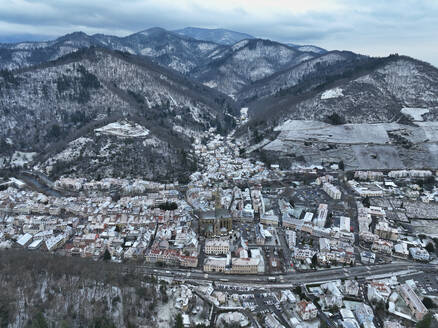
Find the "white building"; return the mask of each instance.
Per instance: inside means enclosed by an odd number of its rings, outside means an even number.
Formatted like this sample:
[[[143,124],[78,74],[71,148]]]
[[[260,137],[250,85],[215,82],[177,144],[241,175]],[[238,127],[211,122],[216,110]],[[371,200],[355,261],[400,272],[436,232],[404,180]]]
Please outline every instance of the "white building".
[[[350,219],[349,217],[341,216],[340,219],[340,230],[346,232],[350,232]]]
[[[205,243],[205,253],[209,255],[215,255],[226,254],[230,252],[230,241],[227,239],[207,239]]]
[[[417,247],[413,247],[409,249],[409,251],[413,259],[419,261],[429,261],[430,256],[427,250],[423,248]]]
[[[328,214],[328,205],[326,204],[320,204],[318,208],[318,215],[314,222],[315,225],[320,227],[324,227],[325,225]]]
[[[329,184],[328,182],[323,184],[323,189],[331,198],[336,199],[341,199],[342,194],[340,190],[336,187],[330,183]]]

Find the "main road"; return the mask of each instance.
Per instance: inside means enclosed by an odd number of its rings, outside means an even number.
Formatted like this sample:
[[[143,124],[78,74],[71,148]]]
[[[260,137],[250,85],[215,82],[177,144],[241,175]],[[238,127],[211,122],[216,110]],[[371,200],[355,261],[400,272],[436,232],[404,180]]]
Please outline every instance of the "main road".
[[[297,285],[305,283],[328,281],[338,279],[361,279],[373,276],[397,274],[408,271],[433,271],[438,273],[438,266],[429,264],[400,262],[394,263],[377,265],[337,268],[306,272],[304,273],[293,272],[275,276],[275,280],[273,283],[271,276],[265,275],[243,275],[216,273],[205,273],[198,270],[194,270],[167,268],[155,268],[144,266],[137,266],[135,269],[145,274],[149,274],[164,277],[170,277],[181,280],[192,280],[226,282],[230,282],[252,284],[268,284],[274,286],[282,286]]]

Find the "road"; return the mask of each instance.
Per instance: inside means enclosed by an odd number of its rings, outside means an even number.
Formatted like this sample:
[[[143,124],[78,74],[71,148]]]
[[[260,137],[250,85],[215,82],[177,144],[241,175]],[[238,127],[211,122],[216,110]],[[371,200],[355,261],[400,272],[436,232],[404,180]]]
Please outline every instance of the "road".
[[[268,281],[268,275],[249,275],[217,274],[213,273],[207,274],[203,272],[169,268],[165,269],[155,268],[144,266],[137,267],[137,270],[145,274],[148,274],[174,278],[184,280],[199,280],[210,281],[227,282],[244,283],[248,285],[255,284],[264,284],[274,288],[278,288],[306,283],[327,281],[331,280],[348,278],[353,279],[357,277],[358,279],[365,278],[370,276],[401,272],[405,270],[438,270],[438,266],[434,265],[417,263],[407,264],[407,262],[395,263],[367,266],[360,266],[330,269],[301,273],[293,272],[282,274],[282,281],[272,282]]]

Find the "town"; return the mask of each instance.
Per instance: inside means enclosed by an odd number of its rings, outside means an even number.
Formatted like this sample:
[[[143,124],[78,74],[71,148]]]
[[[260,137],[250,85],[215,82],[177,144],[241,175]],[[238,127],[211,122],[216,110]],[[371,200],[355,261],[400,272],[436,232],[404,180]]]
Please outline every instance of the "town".
[[[344,171],[341,163],[284,170],[277,164],[269,164],[244,157],[243,145],[231,137],[220,136],[212,130],[203,138],[195,138],[193,147],[198,169],[186,184],[107,178],[89,181],[83,178],[64,177],[52,182],[40,173],[29,170],[0,182],[0,248],[52,253],[62,256],[73,256],[122,264],[133,263],[143,271],[170,285],[168,293],[174,295],[163,310],[173,315],[180,312],[185,327],[200,325],[212,326],[269,327],[324,327],[367,328],[378,327],[393,328],[410,327],[425,320],[437,320],[438,294],[438,191],[435,172],[430,170]]]

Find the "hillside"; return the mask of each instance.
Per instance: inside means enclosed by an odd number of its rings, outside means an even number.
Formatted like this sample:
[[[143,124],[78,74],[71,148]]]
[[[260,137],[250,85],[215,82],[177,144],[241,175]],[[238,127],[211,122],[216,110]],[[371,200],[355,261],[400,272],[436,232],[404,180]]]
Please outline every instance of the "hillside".
[[[407,57],[394,55],[386,58],[370,58],[337,75],[328,75],[315,84],[302,82],[295,88],[289,88],[284,91],[251,104],[250,111],[253,116],[248,125],[241,129],[241,138],[253,145],[251,149],[253,155],[275,162],[280,162],[286,167],[293,165],[317,165],[343,162],[347,169],[438,168],[438,141],[436,131],[436,122],[438,118],[438,69],[426,63]]]
[[[291,67],[273,74],[267,77],[245,87],[237,93],[237,98],[244,103],[254,102],[266,97],[273,95],[278,95],[287,94],[293,88],[298,86],[303,91],[319,85],[329,77],[334,77],[339,76],[350,70],[356,69],[358,66],[368,62],[369,58],[349,52],[345,52],[333,51],[312,57]]]
[[[385,58],[355,58],[349,61],[341,61],[341,65],[321,67],[307,78],[301,80],[294,86],[280,90],[273,96],[267,97],[257,102],[250,108],[255,116],[263,117],[267,111],[272,116],[278,115],[283,122],[289,119],[310,119],[325,120],[329,116],[335,113],[343,118],[345,122],[387,122],[399,118],[402,107],[409,107],[432,108],[431,112],[425,117],[431,120],[435,118],[434,108],[438,106],[438,69],[429,64],[404,56],[393,55]],[[268,81],[267,85],[275,85],[276,81]],[[280,74],[277,78],[284,78]],[[286,79],[290,83],[293,79]]]
[[[211,56],[212,61],[206,65],[192,72],[191,76],[208,86],[215,88],[226,94],[235,94],[243,88],[248,85],[287,68],[314,57],[315,53],[304,53],[295,49],[273,41],[256,39],[244,40],[223,51]]]
[[[4,71],[0,78],[0,129],[2,144],[8,144],[8,155],[12,154],[14,150],[33,151],[47,155],[55,149],[60,151],[65,143],[85,135],[98,126],[124,117],[136,119],[155,137],[167,144],[169,149],[181,150],[188,147],[190,138],[212,126],[218,127],[222,132],[234,122],[227,112],[233,114],[233,104],[227,98],[208,88],[188,80],[145,59],[132,55],[96,48],[90,48],[66,56],[54,62],[12,73]],[[171,156],[165,162],[177,162],[178,157]],[[141,171],[136,173],[150,175],[149,171]],[[166,157],[172,152],[163,152],[162,157]]]

